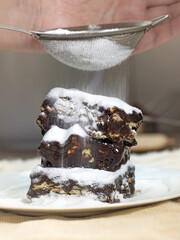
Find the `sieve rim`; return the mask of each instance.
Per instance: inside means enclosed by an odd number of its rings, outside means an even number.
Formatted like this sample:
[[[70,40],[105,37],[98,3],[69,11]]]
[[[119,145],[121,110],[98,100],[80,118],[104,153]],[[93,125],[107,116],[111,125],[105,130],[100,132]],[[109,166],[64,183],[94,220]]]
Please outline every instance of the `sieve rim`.
[[[97,25],[100,29],[89,29],[89,26],[83,26],[77,27],[65,28],[62,30],[67,30],[70,32],[68,33],[58,33],[56,34],[52,33],[48,33],[47,34],[48,30],[44,31],[32,31],[32,34],[37,38],[41,40],[65,40],[91,38],[95,38],[104,36],[109,36],[122,35],[131,34],[137,32],[147,31],[153,27],[152,25],[152,21],[141,21],[137,22],[128,22],[111,24],[107,24]],[[56,30],[58,29],[52,29],[48,31]]]

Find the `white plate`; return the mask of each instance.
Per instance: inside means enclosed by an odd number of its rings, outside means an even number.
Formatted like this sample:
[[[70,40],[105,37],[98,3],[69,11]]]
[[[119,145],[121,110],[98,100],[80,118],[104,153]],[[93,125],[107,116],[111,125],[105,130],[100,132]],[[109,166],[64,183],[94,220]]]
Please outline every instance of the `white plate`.
[[[137,191],[134,197],[127,199],[123,199],[121,203],[111,204],[103,203],[82,197],[75,197],[73,200],[72,198],[52,196],[52,198],[44,197],[39,199],[32,203],[25,201],[25,196],[30,184],[29,172],[19,172],[8,174],[4,174],[0,175],[0,209],[8,211],[12,211],[20,214],[27,215],[40,215],[57,214],[65,216],[88,216],[121,209],[140,206],[175,198],[180,197],[180,170],[175,170],[158,168],[136,167],[136,189]]]

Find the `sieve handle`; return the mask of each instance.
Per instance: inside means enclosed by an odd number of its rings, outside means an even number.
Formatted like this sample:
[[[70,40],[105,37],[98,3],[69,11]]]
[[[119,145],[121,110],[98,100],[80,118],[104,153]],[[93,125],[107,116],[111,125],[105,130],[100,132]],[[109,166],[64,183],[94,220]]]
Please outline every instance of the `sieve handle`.
[[[32,36],[32,32],[19,28],[13,27],[8,26],[0,25],[1,30],[2,29],[15,31],[27,34]]]
[[[152,25],[152,27],[154,27],[160,24],[161,23],[162,23],[167,20],[169,19],[169,15],[163,15],[163,16],[156,18],[152,20],[151,19]]]

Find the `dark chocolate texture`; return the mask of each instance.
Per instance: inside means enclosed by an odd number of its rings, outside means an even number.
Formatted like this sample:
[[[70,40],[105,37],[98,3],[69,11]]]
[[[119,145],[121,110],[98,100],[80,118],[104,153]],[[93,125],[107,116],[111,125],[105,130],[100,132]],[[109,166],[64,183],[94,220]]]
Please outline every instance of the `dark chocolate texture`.
[[[77,123],[93,138],[98,139],[108,139],[113,142],[117,142],[124,141],[128,142],[132,145],[135,145],[136,143],[134,136],[135,131],[138,129],[142,122],[142,114],[134,111],[132,114],[127,114],[122,110],[117,108],[117,107],[105,109],[104,107],[96,105],[92,106],[89,106],[88,103],[82,103],[83,111],[86,111],[86,114],[81,114],[80,108],[79,111],[73,112],[73,107],[71,111],[69,111],[64,107],[63,102],[70,102],[71,106],[74,104],[73,99],[67,96],[66,98],[59,98],[62,104],[58,104],[58,108],[55,103],[58,99],[45,99],[41,107],[41,113],[37,119],[37,123],[41,129],[43,135],[50,129],[52,125],[56,125],[61,128],[67,129]],[[63,117],[72,117],[72,121],[66,122]],[[97,124],[94,128],[94,121]],[[86,121],[84,121],[84,117],[86,117]]]
[[[81,167],[97,169],[109,171],[115,171],[119,169],[121,165],[126,163],[129,159],[129,147],[124,144],[124,142],[114,143],[109,141],[101,140],[97,140],[90,138],[83,138],[79,136],[75,135],[71,135],[67,141],[62,145],[58,142],[42,142],[39,147],[39,152],[42,156],[42,160],[41,165],[44,167],[61,167],[66,168]]]
[[[33,198],[37,198],[43,195],[46,195],[52,192],[59,194],[68,195],[87,195],[92,194],[96,196],[99,201],[112,203],[120,201],[118,196],[116,196],[115,192],[123,195],[124,199],[130,197],[134,194],[135,190],[135,183],[134,172],[135,168],[131,166],[132,167],[129,167],[124,175],[117,177],[114,184],[107,184],[103,186],[98,185],[98,183],[93,185],[81,185],[77,182],[73,180],[69,179],[68,181],[59,181],[58,183],[57,178],[55,182],[46,175],[41,173],[31,174],[31,184],[28,192],[27,195],[29,199]]]

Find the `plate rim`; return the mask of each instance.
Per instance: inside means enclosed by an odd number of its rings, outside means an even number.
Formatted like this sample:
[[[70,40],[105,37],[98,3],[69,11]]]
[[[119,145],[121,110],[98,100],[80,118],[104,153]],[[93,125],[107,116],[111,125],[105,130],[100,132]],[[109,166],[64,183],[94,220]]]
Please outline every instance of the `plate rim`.
[[[136,201],[128,202],[115,203],[103,206],[94,206],[86,207],[78,208],[80,207],[74,208],[54,208],[50,207],[46,208],[47,207],[42,207],[40,208],[32,205],[30,206],[23,206],[19,207],[7,206],[0,203],[0,210],[16,211],[20,212],[24,212],[49,213],[63,213],[92,212],[99,211],[97,212],[116,210],[120,209],[119,210],[127,208],[136,207],[147,205],[164,201],[172,199],[175,199],[180,197],[180,192],[177,194],[169,194],[159,197],[152,198],[144,200],[140,200]],[[169,168],[159,168],[143,166],[136,166],[136,168],[146,168],[144,169],[150,168],[155,170],[156,169],[161,169],[166,170]],[[26,170],[26,171],[13,172],[13,173],[14,174],[24,173],[22,174],[28,174],[31,172]],[[10,173],[2,173],[0,177],[3,176],[3,177],[7,176],[12,173],[12,172]],[[180,169],[168,169],[172,171],[180,173]]]
[[[104,211],[120,209],[133,207],[137,207],[147,205],[164,201],[172,199],[175,199],[180,197],[180,192],[179,194],[171,195],[167,195],[167,197],[165,196],[152,199],[139,201],[135,202],[121,203],[114,203],[113,205],[111,204],[108,206],[104,206],[98,207],[100,206],[95,207],[75,208],[37,208],[33,206],[31,209],[31,207],[27,208],[25,207],[16,207],[4,206],[0,205],[0,210],[7,210],[18,211],[37,212],[56,212],[60,213],[73,212],[73,213],[82,211],[80,212],[100,211]]]

